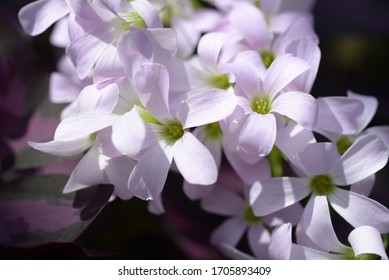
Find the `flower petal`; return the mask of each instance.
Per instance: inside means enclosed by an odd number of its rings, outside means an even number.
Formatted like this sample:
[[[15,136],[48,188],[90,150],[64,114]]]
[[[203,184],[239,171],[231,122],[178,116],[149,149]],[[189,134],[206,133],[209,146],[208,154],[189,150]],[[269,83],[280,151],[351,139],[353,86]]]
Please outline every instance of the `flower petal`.
[[[254,183],[250,191],[250,203],[256,216],[264,216],[273,213],[297,202],[309,195],[310,191],[308,187],[309,180],[304,178],[294,178],[285,177],[281,178],[270,178],[270,179]]]
[[[194,93],[180,105],[176,116],[182,121],[184,128],[189,128],[207,124],[219,121],[229,116],[234,110],[237,104],[237,101],[234,94],[231,92],[215,89],[207,90]]]
[[[157,143],[149,148],[139,161],[135,167],[129,178],[128,187],[133,194],[138,197],[145,200],[153,199],[160,195],[165,184],[168,173],[173,157],[173,151],[168,147],[162,148],[159,143]]]
[[[236,246],[242,237],[247,227],[244,221],[240,218],[232,218],[225,221],[212,232],[211,237],[211,243],[215,245],[219,244],[220,243],[224,243],[234,247]]]
[[[333,167],[330,172],[334,180],[335,184],[343,186],[355,183],[375,173],[387,164],[389,153],[388,148],[379,137],[373,134],[368,134],[357,139],[351,147],[347,150]]]
[[[55,22],[69,13],[69,9],[65,0],[40,0],[32,3],[28,4],[21,9],[19,13],[19,20],[25,32],[31,36],[35,36],[43,32]]]
[[[93,143],[88,137],[86,138],[79,138],[72,140],[68,141],[54,140],[44,143],[40,143],[29,141],[28,144],[33,148],[42,152],[57,156],[66,157],[76,155],[81,153],[88,149]]]
[[[319,66],[321,55],[320,49],[316,43],[311,40],[307,38],[301,38],[296,40],[291,41],[287,46],[285,50],[286,53],[289,53],[306,61],[311,67],[309,70],[298,77],[291,83],[293,88],[303,92],[310,93],[314,82],[316,78]]]
[[[149,147],[157,141],[153,131],[150,126],[146,125],[142,119],[139,115],[137,109],[136,105],[132,110],[119,118],[113,123],[112,128],[112,141],[116,149],[118,149],[121,153],[129,156],[134,158],[138,158],[140,153],[145,149]]]
[[[278,56],[273,62],[270,66],[267,72],[266,76],[264,80],[264,92],[268,93],[272,97],[273,97],[295,79],[310,68],[309,64],[301,59],[292,56],[288,54],[284,55]]]
[[[163,26],[157,11],[153,4],[149,3],[148,1],[142,0],[137,0],[135,1],[131,1],[130,3],[132,6],[145,22],[148,28],[162,28]]]
[[[88,77],[93,69],[97,61],[101,55],[108,46],[109,45],[96,37],[86,33],[69,44],[66,50],[66,53],[70,58],[76,67],[78,77],[82,80]]]
[[[316,196],[310,199],[304,210],[302,218],[302,224],[306,234],[311,240],[313,242],[322,250],[326,252],[336,252],[341,253],[347,250],[347,247],[340,242],[337,237],[331,222],[330,211],[328,206],[328,202],[326,196]]]
[[[119,92],[119,90],[116,84],[109,84],[101,89],[97,89],[95,85],[90,85],[85,87],[80,93],[80,94],[74,103],[75,103],[75,113],[79,113],[79,114],[88,112],[101,113],[111,113],[115,107],[117,103]]]
[[[228,33],[216,32],[211,32],[204,35],[200,40],[198,46],[197,52],[201,60],[209,66],[216,68],[218,64],[218,60],[221,50],[223,46],[230,36]]]
[[[361,118],[357,119],[361,122],[358,125],[358,127],[357,134],[361,133],[368,125],[370,123],[374,116],[377,110],[378,104],[378,100],[374,96],[370,96],[357,94],[351,91],[348,91],[347,94],[348,97],[354,99],[360,100],[363,104],[363,110]]]
[[[349,223],[354,227],[357,227],[367,225],[374,227],[381,233],[389,233],[389,210],[383,205],[374,200],[362,195],[348,191],[337,188],[334,194],[328,197],[330,203],[333,209]]]
[[[350,189],[352,192],[360,194],[365,196],[369,196],[374,186],[375,180],[375,174],[369,176],[364,179],[353,184],[351,184]]]
[[[272,233],[272,239],[269,248],[269,253],[270,257],[274,260],[289,260],[291,256],[292,246],[292,225],[288,223],[289,224],[284,224],[274,229]]]
[[[298,245],[292,243],[292,247],[290,259],[293,260],[338,260],[343,258],[344,256],[340,254],[333,254],[317,250],[311,248]]]
[[[114,192],[119,198],[123,200],[127,200],[133,197],[133,195],[128,188],[128,180],[131,173],[137,163],[136,161],[126,156],[122,156],[118,157],[109,159],[106,168],[107,177],[111,184],[113,184],[115,188]]]
[[[266,260],[270,258],[268,250],[271,240],[271,236],[269,232],[263,225],[263,224],[260,223],[253,226],[249,227],[248,232],[248,242],[251,250],[254,254],[257,259],[261,259]]]
[[[373,126],[375,127],[371,127],[366,130],[366,133],[373,134],[377,135],[386,145],[388,148],[389,150],[389,126]]]
[[[245,206],[245,202],[243,198],[222,186],[216,186],[201,202],[201,207],[208,212],[220,215],[227,216],[233,216],[240,215],[243,211]]]
[[[79,162],[73,171],[67,183],[64,188],[63,193],[68,193],[72,192],[86,188],[90,186],[101,184],[108,184],[110,183],[104,172],[105,167],[107,163],[108,158],[100,154],[94,145],[84,156]]]
[[[289,124],[286,126],[282,127],[277,130],[277,135],[275,144],[282,152],[288,159],[290,159],[302,151],[306,148],[308,144],[312,143],[316,143],[316,140],[312,132],[313,131],[308,130],[297,124]]]
[[[136,71],[143,63],[158,63],[165,64],[166,61],[170,60],[172,56],[176,51],[176,34],[174,30],[167,28],[159,29],[142,29],[132,28],[131,31],[120,37],[117,42],[117,46],[119,58],[122,63],[123,68],[129,80],[132,81]]]
[[[160,215],[164,213],[165,211],[162,201],[162,198],[160,194],[159,196],[158,196],[152,200],[151,199],[148,203],[148,210],[149,212],[154,214],[155,215]]]
[[[254,65],[251,62],[246,61],[242,62],[237,62],[233,63],[228,66],[230,71],[234,74],[235,78],[235,84],[234,89],[237,94],[245,97],[250,100],[255,96],[262,97],[261,84],[261,80]]]
[[[353,249],[356,256],[363,254],[375,254],[381,257],[386,260],[388,259],[381,236],[380,232],[376,228],[369,226],[362,226],[353,230],[348,237],[348,241],[349,241]]]
[[[292,119],[305,128],[312,130],[316,124],[318,107],[315,98],[309,94],[297,91],[296,91],[279,94],[273,101],[272,104],[272,111],[288,117]]]
[[[78,114],[70,116],[63,120],[58,126],[55,133],[54,138],[56,140],[73,140],[89,136],[94,133],[113,124],[120,116],[106,113],[101,113],[87,112],[89,113]]]
[[[206,185],[198,185],[190,184],[189,182],[185,181],[184,180],[183,189],[183,190],[187,197],[192,200],[197,200],[205,197],[214,189],[214,185],[204,186]]]
[[[255,181],[266,179],[271,177],[271,172],[269,162],[265,159],[259,160],[258,162],[251,164],[248,163],[242,159],[237,151],[231,151],[227,148],[228,149],[224,149],[225,157],[226,155],[228,161],[231,165],[242,181],[251,186]]]
[[[140,69],[135,74],[134,83],[136,88],[138,92],[138,96],[142,103],[151,114],[158,120],[162,120],[167,118],[171,118],[169,107],[169,74],[167,70],[163,65],[154,63],[155,64],[145,64],[141,65]]]
[[[235,5],[228,15],[228,19],[236,29],[240,31],[252,49],[258,50],[262,50],[267,48],[270,46],[272,37],[264,16],[260,10],[253,5],[244,2],[240,2]]]
[[[334,97],[326,97],[317,99],[318,109],[318,117],[316,126],[315,130],[322,131],[326,131],[333,132],[339,134],[353,134],[358,130],[360,114],[363,110],[363,106],[362,102],[356,99],[349,98],[345,97]]]
[[[264,115],[255,113],[251,113],[248,118],[241,131],[239,138],[238,144],[242,155],[247,154],[252,156],[263,157],[269,154],[273,148],[275,142],[276,134],[276,120],[273,114],[268,114]]]
[[[216,182],[218,173],[216,162],[211,154],[203,145],[199,140],[190,133],[186,132],[181,139],[177,141],[174,145],[174,159],[178,169],[183,176],[189,183],[203,185],[210,185]]]
[[[233,246],[224,243],[220,243],[216,245],[218,249],[222,252],[223,255],[231,259],[236,260],[253,260],[255,259],[251,256],[237,249]]]
[[[340,158],[339,154],[336,147],[333,143],[319,142],[321,143],[316,143],[308,144],[305,149],[296,155],[290,158],[292,164],[296,168],[303,174],[308,177],[316,176],[317,175],[328,174],[333,167]]]

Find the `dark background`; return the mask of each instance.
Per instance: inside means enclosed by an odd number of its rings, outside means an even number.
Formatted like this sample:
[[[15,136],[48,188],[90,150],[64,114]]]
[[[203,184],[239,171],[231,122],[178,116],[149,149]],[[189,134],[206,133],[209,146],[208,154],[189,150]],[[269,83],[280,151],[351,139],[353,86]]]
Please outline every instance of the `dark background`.
[[[0,258],[7,259],[25,258],[30,259],[108,258],[149,259],[209,259],[222,257],[208,243],[209,233],[223,220],[219,217],[203,212],[197,202],[190,202],[182,193],[181,178],[175,174],[170,174],[164,192],[166,215],[156,217],[148,214],[145,204],[141,200],[117,201],[109,204],[86,231],[73,243],[52,243],[38,247],[22,248],[0,246]],[[385,0],[318,0],[314,8],[315,28],[320,40],[322,58],[317,78],[312,93],[315,97],[324,96],[345,96],[348,89],[357,93],[375,96],[379,101],[378,112],[370,125],[389,125],[389,115],[388,69],[389,61],[389,1]],[[22,137],[26,132],[28,122],[33,112],[47,95],[47,85],[49,74],[56,69],[56,62],[63,51],[52,47],[48,42],[50,31],[33,38],[23,34],[17,19],[17,13],[20,8],[31,1],[21,0],[2,0],[0,4],[0,57],[3,64],[0,80],[0,94],[8,86],[7,82],[15,76],[21,79],[20,96],[25,102],[18,102],[20,109],[17,113],[0,113],[0,149],[3,161],[2,170],[11,167],[14,162],[12,151],[7,144],[7,140]],[[372,197],[388,207],[389,203],[388,166],[378,173],[376,184]],[[340,233],[340,238],[345,239],[347,228],[344,233]]]

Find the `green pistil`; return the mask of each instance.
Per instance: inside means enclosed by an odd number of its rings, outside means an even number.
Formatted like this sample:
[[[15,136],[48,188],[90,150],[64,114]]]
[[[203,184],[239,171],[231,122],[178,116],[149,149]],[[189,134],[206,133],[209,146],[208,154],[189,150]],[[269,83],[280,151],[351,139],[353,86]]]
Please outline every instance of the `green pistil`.
[[[269,68],[271,64],[272,64],[275,59],[275,53],[271,51],[267,50],[268,51],[264,51],[260,54],[264,65],[267,68]]]
[[[125,31],[128,31],[132,28],[130,27],[143,28],[147,28],[147,26],[143,18],[136,12],[131,12],[129,13],[123,13],[119,14],[125,21],[121,23],[122,27]]]
[[[89,138],[90,142],[95,142],[97,137],[97,133],[93,133],[89,135]]]
[[[222,74],[224,75],[214,75],[209,77],[209,81],[211,85],[215,88],[225,90],[227,90],[230,86],[229,78],[227,74]]]
[[[253,225],[258,223],[262,221],[262,217],[258,217],[254,215],[252,208],[249,206],[247,206],[244,210],[243,215],[245,220],[248,224]]]
[[[148,112],[143,106],[139,106],[137,107],[138,111],[139,115],[140,115],[144,122],[148,123],[153,124],[161,125],[161,123],[152,116],[150,112]]]
[[[353,143],[353,139],[354,140],[352,137],[344,135],[342,135],[337,139],[336,144],[339,154],[342,155],[350,148]]]
[[[260,0],[253,0],[253,4],[258,8],[260,8],[261,5]]]
[[[313,177],[311,180],[309,185],[312,191],[313,192],[318,195],[327,195],[332,194],[335,189],[335,185],[333,184],[333,180],[330,175],[326,174],[322,174],[324,175],[318,175]]]
[[[217,140],[221,139],[223,135],[222,131],[218,122],[214,122],[216,123],[211,123],[204,126],[204,132],[207,139],[216,140]]]
[[[270,103],[268,99],[256,99],[256,98],[252,100],[251,105],[251,109],[255,112],[259,114],[267,114],[271,111],[271,107]]]
[[[180,139],[181,139],[185,132],[180,122],[172,120],[171,120],[164,124],[161,130],[161,134],[164,140],[169,144],[173,144]]]

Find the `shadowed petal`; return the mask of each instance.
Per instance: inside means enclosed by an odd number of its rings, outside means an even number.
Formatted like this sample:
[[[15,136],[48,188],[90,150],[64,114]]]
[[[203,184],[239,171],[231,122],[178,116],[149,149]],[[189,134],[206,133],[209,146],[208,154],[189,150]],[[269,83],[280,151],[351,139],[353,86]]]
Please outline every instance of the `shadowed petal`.
[[[201,207],[205,210],[212,213],[220,215],[228,216],[239,215],[243,211],[245,206],[245,202],[242,197],[238,196],[237,194],[230,191],[224,187],[218,186],[211,191],[201,202]]]
[[[212,232],[211,239],[211,243],[216,245],[219,243],[224,243],[235,247],[238,243],[242,237],[247,227],[244,221],[240,218],[232,218],[225,221],[218,227]]]
[[[63,193],[68,193],[86,188],[90,186],[101,184],[110,184],[104,170],[107,163],[108,158],[100,154],[94,145],[84,156],[79,162],[73,171],[65,187],[64,188]]]
[[[316,196],[310,199],[304,210],[302,218],[302,224],[307,235],[316,245],[326,252],[336,252],[341,253],[348,249],[342,244],[338,239],[332,225],[328,204],[326,196]]]
[[[275,212],[293,204],[301,200],[311,192],[308,187],[309,179],[301,178],[292,178],[284,177],[282,178],[272,178],[259,182],[254,183],[250,191],[250,203],[252,206],[254,214],[258,216],[265,216]]]
[[[165,184],[168,173],[173,157],[173,152],[170,147],[162,148],[159,143],[157,143],[149,148],[135,167],[129,178],[128,187],[133,194],[138,197],[146,200],[153,199],[159,195],[160,195]]]
[[[328,197],[330,203],[333,209],[349,223],[353,226],[356,227],[367,225],[374,227],[381,233],[389,233],[389,210],[383,205],[374,200],[362,195],[348,191],[337,188],[334,194]]]

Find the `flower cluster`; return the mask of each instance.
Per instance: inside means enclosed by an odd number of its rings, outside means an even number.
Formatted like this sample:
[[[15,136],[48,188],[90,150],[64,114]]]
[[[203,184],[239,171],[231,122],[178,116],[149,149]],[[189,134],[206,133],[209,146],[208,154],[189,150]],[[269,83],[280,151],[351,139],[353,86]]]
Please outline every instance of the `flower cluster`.
[[[286,259],[340,259],[387,258],[381,234],[389,233],[389,209],[368,197],[373,186],[375,173],[386,165],[389,154],[389,127],[367,127],[374,115],[378,104],[376,98],[349,92],[347,96],[315,98],[310,94],[317,73],[321,55],[311,16],[306,10],[284,10],[282,0],[206,0],[148,0],[39,0],[24,7],[18,15],[26,34],[38,35],[56,22],[51,38],[52,45],[66,48],[66,54],[58,65],[58,72],[51,74],[50,97],[53,103],[70,103],[64,110],[52,141],[44,143],[29,142],[33,148],[57,156],[83,155],[64,188],[65,194],[99,184],[113,184],[115,197],[126,200],[135,196],[148,201],[150,211],[157,214],[163,213],[162,193],[169,170],[178,171],[184,178],[184,190],[190,199],[200,199],[203,210],[228,217],[211,235],[211,242],[227,256],[233,258]],[[332,225],[330,209],[336,212],[354,228],[348,238],[350,247],[340,243]],[[242,182],[232,189],[225,186],[218,179],[229,164]],[[238,245],[246,231],[250,252],[241,252]]]

